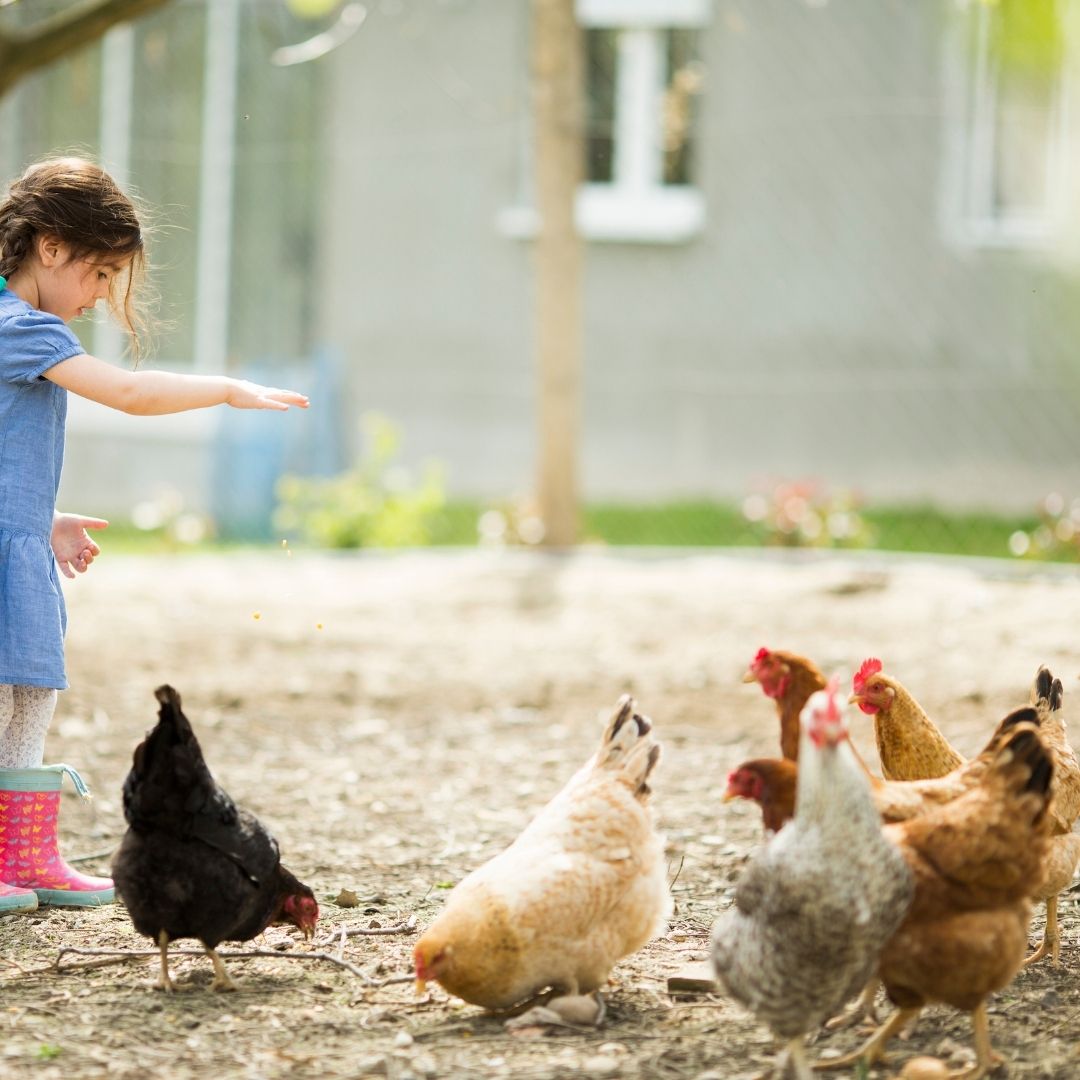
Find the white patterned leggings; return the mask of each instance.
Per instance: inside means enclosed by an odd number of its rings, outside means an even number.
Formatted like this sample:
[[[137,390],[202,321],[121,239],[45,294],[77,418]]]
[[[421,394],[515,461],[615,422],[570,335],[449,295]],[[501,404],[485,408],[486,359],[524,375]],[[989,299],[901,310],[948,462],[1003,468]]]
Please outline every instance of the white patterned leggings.
[[[55,710],[58,695],[56,690],[23,685],[0,684],[0,768],[38,768],[43,762],[45,737]]]

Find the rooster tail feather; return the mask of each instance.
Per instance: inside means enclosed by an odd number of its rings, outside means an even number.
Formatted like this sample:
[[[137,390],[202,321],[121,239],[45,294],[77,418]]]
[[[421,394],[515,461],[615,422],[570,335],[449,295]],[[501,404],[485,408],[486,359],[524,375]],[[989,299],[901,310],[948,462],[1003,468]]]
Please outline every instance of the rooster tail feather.
[[[645,796],[650,792],[646,780],[659,759],[661,750],[652,735],[652,723],[648,718],[636,712],[634,699],[628,693],[620,698],[602,737],[594,762],[594,768],[614,770],[624,773],[629,779],[636,795]]]

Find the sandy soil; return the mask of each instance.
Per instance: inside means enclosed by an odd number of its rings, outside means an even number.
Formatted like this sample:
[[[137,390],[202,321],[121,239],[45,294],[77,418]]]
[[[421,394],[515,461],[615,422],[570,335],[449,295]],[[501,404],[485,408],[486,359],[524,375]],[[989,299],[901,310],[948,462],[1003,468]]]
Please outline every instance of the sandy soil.
[[[69,589],[71,691],[63,693],[47,756],[79,766],[97,794],[90,805],[66,796],[62,821],[66,852],[102,872],[124,828],[119,793],[133,747],[154,720],[153,688],[166,680],[179,688],[218,781],[271,825],[293,870],[314,886],[324,910],[315,952],[336,950],[335,927],[398,931],[348,938],[342,955],[380,986],[331,963],[288,960],[311,947],[277,927],[256,943],[283,955],[232,962],[240,993],[212,995],[208,960],[178,956],[173,971],[192,992],[168,997],[152,990],[153,959],[115,964],[71,953],[52,971],[61,947],[142,949],[121,906],[81,912],[54,909],[0,919],[0,1070],[5,1077],[285,1077],[614,1076],[724,1078],[754,1076],[774,1053],[768,1033],[722,996],[671,997],[667,975],[707,956],[708,931],[762,830],[752,807],[718,800],[727,768],[745,757],[776,752],[774,710],[740,675],[760,644],[797,649],[848,673],[867,655],[880,654],[964,752],[976,750],[1000,715],[1021,702],[1039,661],[1048,663],[1079,698],[1076,633],[1080,575],[985,564],[759,555],[581,555],[565,558],[522,552],[333,557],[280,550],[258,556],[143,558],[105,556]],[[405,981],[413,940],[463,873],[502,848],[587,756],[614,701],[628,689],[653,719],[666,752],[655,782],[657,820],[666,835],[677,910],[670,932],[615,968],[602,1030],[515,1038],[495,1019],[436,991],[420,1002]],[[1064,964],[1025,971],[991,1003],[992,1036],[1012,1078],[1080,1076],[1080,897],[1075,889],[1063,902]],[[932,1009],[876,1076],[887,1076],[918,1052],[964,1061],[971,1043],[968,1019],[946,1009]],[[855,1032],[821,1037],[815,1050],[853,1048]],[[858,717],[855,741],[873,759],[869,722]],[[342,888],[357,893],[359,907],[334,904]]]

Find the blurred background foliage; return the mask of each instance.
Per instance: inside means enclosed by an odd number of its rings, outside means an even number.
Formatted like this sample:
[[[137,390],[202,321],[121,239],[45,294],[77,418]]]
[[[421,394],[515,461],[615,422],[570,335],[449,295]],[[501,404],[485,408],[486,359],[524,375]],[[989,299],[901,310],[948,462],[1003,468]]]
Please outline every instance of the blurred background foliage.
[[[739,461],[715,453],[719,495],[692,494],[689,480],[638,496],[586,494],[581,509],[581,542],[612,545],[869,549],[1076,562],[1080,557],[1080,493],[1060,483],[1070,470],[1069,419],[1080,398],[1076,186],[1077,0],[934,0],[903,7],[905,63],[873,59],[900,7],[843,0],[702,0],[709,18],[661,29],[659,51],[624,26],[582,25],[587,93],[581,159],[592,185],[617,185],[631,125],[620,112],[633,69],[659,71],[659,183],[664,197],[705,191],[709,211],[702,232],[676,244],[590,243],[592,264],[583,438],[609,470],[595,489],[620,490],[619,474],[704,459],[712,429],[733,429]],[[351,48],[373,40],[421,69],[373,108],[349,73],[381,60],[371,52],[285,67],[271,61],[278,50],[335,28],[344,0],[176,0],[24,82],[0,116],[0,157],[9,173],[45,153],[80,148],[99,155],[148,199],[157,225],[154,254],[163,301],[158,358],[164,367],[201,371],[199,347],[215,321],[200,310],[199,266],[223,272],[228,317],[216,345],[227,370],[304,381],[343,415],[341,447],[297,447],[252,425],[199,467],[224,489],[220,505],[251,481],[220,459],[280,457],[286,469],[269,496],[263,541],[336,548],[544,544],[545,527],[534,497],[519,482],[491,495],[463,494],[461,458],[508,457],[506,432],[526,429],[516,407],[533,377],[500,338],[468,324],[478,313],[462,303],[428,333],[458,351],[441,374],[442,352],[419,334],[415,352],[441,353],[416,379],[412,355],[370,335],[380,298],[428,314],[454,279],[477,271],[422,215],[424,164],[456,139],[473,174],[490,180],[485,140],[528,146],[527,21],[481,0],[379,0]],[[185,550],[239,542],[242,533],[186,490],[144,478],[142,495],[113,517],[109,545],[134,550]],[[328,238],[348,223],[323,217],[334,168],[343,170],[374,253],[357,267],[357,317],[348,342],[325,341],[329,282],[320,278]],[[832,428],[878,445],[893,436],[910,472],[932,477],[944,464],[982,485],[976,497],[958,482],[945,498],[922,497],[916,484],[847,484],[853,453]],[[485,203],[483,241],[503,252],[529,241],[529,150],[483,192],[491,202],[518,200],[497,232]],[[235,46],[226,66],[239,93],[225,130],[229,167],[207,168],[219,112],[212,97],[215,25],[229,11]],[[470,26],[494,34],[510,25],[512,79],[469,70]],[[78,482],[138,473],[144,455],[94,445],[71,456]],[[0,25],[23,26],[64,9],[67,0],[40,0],[0,7]],[[1025,500],[991,498],[1012,468],[1041,477]],[[376,196],[412,184],[415,218],[392,219]],[[770,80],[746,76],[768,34],[782,50]],[[208,237],[199,217],[210,192],[227,209],[225,235]],[[347,369],[319,383],[309,360],[327,344]],[[643,282],[668,323],[633,323]],[[773,248],[740,222],[782,212]],[[423,233],[424,265],[395,260],[398,241]],[[116,342],[107,328],[87,320],[78,330],[99,348]],[[447,174],[465,214],[476,193],[463,174]],[[640,338],[669,378],[635,369]],[[520,323],[516,294],[483,311]],[[370,116],[354,146],[342,132],[353,114]],[[784,187],[782,151],[807,168]],[[355,421],[355,401],[373,397],[380,409]],[[820,430],[823,401],[846,421]],[[940,273],[943,290],[919,290],[918,276]],[[403,340],[417,329],[389,316],[390,333]],[[478,274],[502,281],[507,263],[490,262]],[[798,463],[819,449],[834,469]],[[657,467],[642,446],[671,453]],[[432,96],[408,96],[430,76]],[[933,198],[955,181],[953,204]]]

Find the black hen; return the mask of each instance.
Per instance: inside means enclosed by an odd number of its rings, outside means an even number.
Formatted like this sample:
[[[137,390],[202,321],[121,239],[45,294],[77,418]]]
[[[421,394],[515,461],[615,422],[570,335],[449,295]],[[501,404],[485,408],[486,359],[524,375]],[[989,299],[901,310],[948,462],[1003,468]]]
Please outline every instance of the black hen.
[[[124,813],[129,827],[111,865],[116,888],[127,907],[136,930],[156,940],[161,951],[161,988],[172,991],[175,987],[168,974],[167,943],[178,938],[198,938],[215,966],[214,990],[235,989],[215,948],[224,940],[247,941],[275,922],[291,922],[311,937],[319,915],[313,892],[281,865],[277,842],[252,814],[236,806],[227,793],[215,783],[187,718],[182,713],[180,695],[166,684],[154,692],[160,704],[158,724],[135,750],[133,764],[123,786]]]

